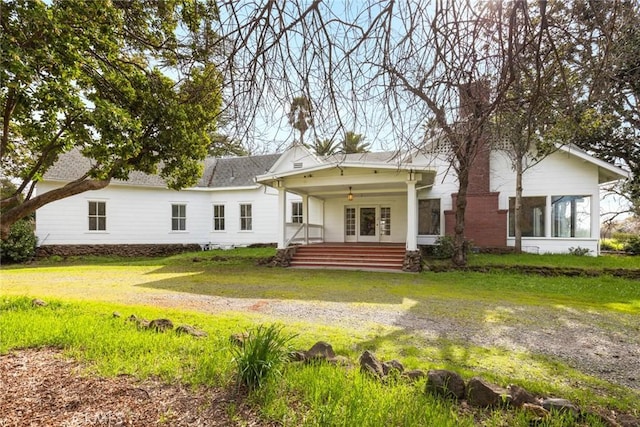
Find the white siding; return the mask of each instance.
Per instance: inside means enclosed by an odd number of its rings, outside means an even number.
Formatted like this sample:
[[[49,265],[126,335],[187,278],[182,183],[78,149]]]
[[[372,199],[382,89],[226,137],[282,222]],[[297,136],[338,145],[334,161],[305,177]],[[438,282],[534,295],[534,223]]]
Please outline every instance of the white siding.
[[[48,204],[39,209],[36,215],[36,231],[40,244],[165,244],[208,243],[241,245],[255,243],[273,243],[275,239],[274,226],[277,216],[277,197],[272,189],[263,188],[225,191],[198,191],[188,190],[178,191],[156,188],[111,185],[105,189],[83,193]],[[88,201],[106,201],[107,231],[88,231]],[[171,204],[186,204],[186,231],[171,231]],[[240,231],[239,208],[240,203],[252,203],[253,226],[251,231]],[[225,204],[225,232],[213,231],[213,204]],[[60,185],[44,182],[38,185],[38,191],[43,193]]]

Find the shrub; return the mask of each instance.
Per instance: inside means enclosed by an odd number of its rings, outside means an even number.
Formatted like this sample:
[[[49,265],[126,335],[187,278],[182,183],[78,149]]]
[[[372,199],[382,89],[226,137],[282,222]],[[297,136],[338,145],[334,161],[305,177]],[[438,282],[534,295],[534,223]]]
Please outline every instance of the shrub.
[[[583,248],[578,246],[579,247],[570,247],[569,249],[569,253],[573,255],[579,256],[583,256],[587,255],[590,251],[591,250],[587,248]]]
[[[640,235],[634,235],[627,240],[625,247],[625,251],[632,254],[636,255],[640,255]]]
[[[33,228],[31,220],[19,220],[11,226],[8,238],[0,241],[0,262],[12,262],[17,263],[26,261],[34,257],[37,240]]]
[[[452,236],[439,236],[436,241],[433,250],[433,254],[434,258],[442,259],[451,258],[453,254],[454,250],[454,241]]]
[[[281,368],[288,359],[289,349],[288,344],[296,335],[283,335],[282,330],[283,326],[273,324],[268,326],[261,325],[250,331],[241,345],[232,347],[233,360],[237,368],[237,379],[238,385],[243,385],[252,390],[259,388],[269,376],[281,375]]]
[[[611,239],[603,238],[600,242],[600,246],[601,250],[610,251],[619,251],[624,250],[625,244],[615,239]]]

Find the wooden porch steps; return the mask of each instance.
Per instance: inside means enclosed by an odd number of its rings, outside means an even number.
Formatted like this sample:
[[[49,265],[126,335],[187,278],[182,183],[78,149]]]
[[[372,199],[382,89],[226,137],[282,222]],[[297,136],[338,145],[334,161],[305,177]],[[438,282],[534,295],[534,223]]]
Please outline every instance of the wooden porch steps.
[[[332,244],[323,243],[302,246],[298,247],[290,265],[291,267],[312,268],[323,268],[371,270],[387,270],[402,271],[405,254],[405,247],[402,243],[398,245],[388,244],[384,245],[364,244]]]

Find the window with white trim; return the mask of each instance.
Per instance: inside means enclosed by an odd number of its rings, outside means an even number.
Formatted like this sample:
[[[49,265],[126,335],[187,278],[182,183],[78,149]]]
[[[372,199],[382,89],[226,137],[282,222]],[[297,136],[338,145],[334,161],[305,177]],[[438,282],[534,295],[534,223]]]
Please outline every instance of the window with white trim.
[[[240,230],[244,231],[248,231],[252,230],[252,204],[240,204]]]
[[[225,206],[218,204],[213,206],[213,227],[214,231],[225,231]]]
[[[91,231],[106,231],[106,202],[102,201],[88,201],[88,229]]]
[[[574,196],[553,196],[551,200],[552,237],[560,237],[583,238],[591,237],[591,196],[584,196],[576,195]]]
[[[418,235],[440,235],[440,224],[441,220],[440,199],[423,199],[418,201]]]
[[[520,225],[523,237],[545,237],[545,223],[546,197],[522,197],[522,204],[521,208],[522,214],[522,222]],[[515,237],[515,197],[509,197],[509,237]]]
[[[294,223],[303,223],[303,203],[301,202],[292,202],[292,211],[291,222]]]
[[[186,204],[171,204],[171,210],[172,214],[171,229],[173,231],[186,231]]]

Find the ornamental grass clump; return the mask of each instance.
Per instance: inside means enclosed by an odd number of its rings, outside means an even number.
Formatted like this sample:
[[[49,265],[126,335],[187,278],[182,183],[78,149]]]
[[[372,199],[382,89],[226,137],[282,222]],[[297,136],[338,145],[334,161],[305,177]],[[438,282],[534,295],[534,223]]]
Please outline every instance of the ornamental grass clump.
[[[283,366],[288,359],[289,350],[289,343],[296,335],[284,335],[282,325],[273,324],[269,326],[261,325],[248,332],[247,336],[241,345],[232,347],[233,360],[237,368],[237,380],[238,386],[245,386],[251,390],[259,388],[269,377],[281,375]]]

